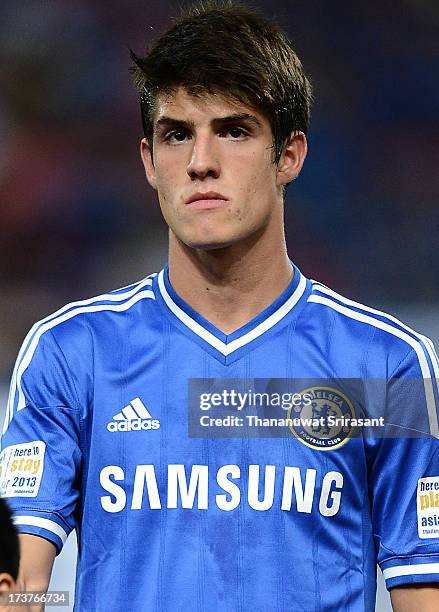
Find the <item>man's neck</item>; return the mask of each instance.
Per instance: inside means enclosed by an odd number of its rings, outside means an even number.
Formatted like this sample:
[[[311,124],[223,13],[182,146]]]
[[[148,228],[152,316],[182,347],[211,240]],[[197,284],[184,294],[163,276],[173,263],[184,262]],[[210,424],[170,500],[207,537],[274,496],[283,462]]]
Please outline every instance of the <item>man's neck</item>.
[[[272,303],[287,287],[293,276],[293,270],[287,254],[285,240],[280,241],[267,252],[259,239],[253,244],[239,244],[221,249],[209,250],[193,249],[180,242],[171,231],[169,257],[169,275],[171,284],[178,295],[200,314],[223,332],[229,334],[243,326]]]

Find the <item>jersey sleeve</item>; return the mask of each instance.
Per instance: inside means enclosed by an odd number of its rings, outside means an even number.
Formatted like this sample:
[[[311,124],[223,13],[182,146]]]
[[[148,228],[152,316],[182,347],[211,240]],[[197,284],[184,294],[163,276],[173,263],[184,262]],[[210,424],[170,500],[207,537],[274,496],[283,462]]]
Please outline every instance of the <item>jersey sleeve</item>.
[[[398,366],[388,386],[386,411],[394,426],[392,436],[377,440],[370,472],[371,507],[374,536],[378,559],[388,589],[409,584],[439,582],[439,443],[437,429],[438,410],[437,359],[431,344],[426,339],[413,347]]]
[[[7,498],[14,514],[14,520],[19,532],[41,536],[52,542],[59,553],[67,537],[75,526],[75,510],[79,494],[78,487],[81,458],[80,442],[81,420],[74,380],[65,357],[50,329],[43,332],[44,327],[37,324],[28,334],[19,353],[12,378],[1,447],[0,464],[0,494]]]

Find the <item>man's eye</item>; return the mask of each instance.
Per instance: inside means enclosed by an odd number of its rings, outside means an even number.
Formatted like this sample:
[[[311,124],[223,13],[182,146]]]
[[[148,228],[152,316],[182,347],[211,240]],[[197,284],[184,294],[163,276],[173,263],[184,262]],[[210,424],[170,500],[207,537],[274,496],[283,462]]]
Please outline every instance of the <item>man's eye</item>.
[[[233,138],[239,138],[246,135],[246,133],[242,128],[238,127],[230,127],[227,131],[232,137]]]
[[[183,142],[187,137],[187,133],[186,131],[182,129],[177,129],[179,130],[173,130],[169,132],[166,136],[166,140],[171,141]]]

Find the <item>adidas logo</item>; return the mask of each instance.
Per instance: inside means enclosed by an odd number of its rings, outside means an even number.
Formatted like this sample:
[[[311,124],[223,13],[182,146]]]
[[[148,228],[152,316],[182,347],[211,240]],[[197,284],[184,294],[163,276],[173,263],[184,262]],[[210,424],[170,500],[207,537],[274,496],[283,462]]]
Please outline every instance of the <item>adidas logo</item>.
[[[134,431],[156,429],[160,428],[160,421],[153,418],[139,397],[137,397],[130,402],[130,404],[124,407],[121,412],[117,413],[107,425],[107,430],[111,432],[124,431]]]

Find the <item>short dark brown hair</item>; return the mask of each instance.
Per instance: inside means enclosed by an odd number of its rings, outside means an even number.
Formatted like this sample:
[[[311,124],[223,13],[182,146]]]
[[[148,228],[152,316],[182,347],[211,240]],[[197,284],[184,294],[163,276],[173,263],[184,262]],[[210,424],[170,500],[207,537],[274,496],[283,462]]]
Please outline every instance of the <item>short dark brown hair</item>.
[[[284,145],[293,131],[308,131],[312,95],[311,86],[298,57],[285,34],[275,22],[233,0],[211,0],[187,8],[169,29],[152,43],[145,56],[140,58],[130,49],[131,57],[135,65],[130,68],[140,97],[143,128],[146,138],[152,142],[154,109],[157,96],[173,92],[178,87],[183,87],[192,95],[207,93],[217,93],[228,96],[261,112],[268,118],[272,131],[276,162],[278,161]]]

